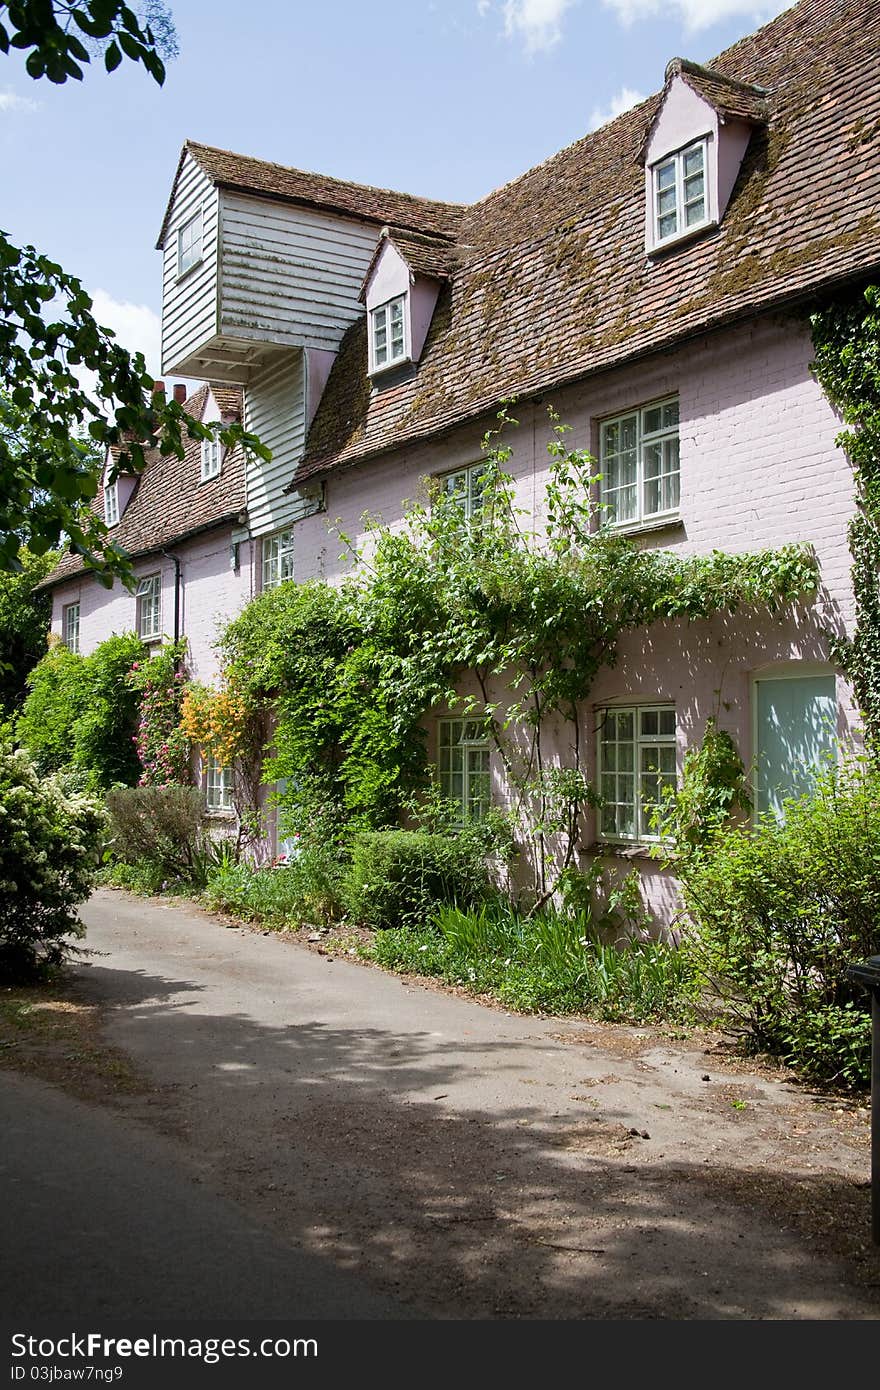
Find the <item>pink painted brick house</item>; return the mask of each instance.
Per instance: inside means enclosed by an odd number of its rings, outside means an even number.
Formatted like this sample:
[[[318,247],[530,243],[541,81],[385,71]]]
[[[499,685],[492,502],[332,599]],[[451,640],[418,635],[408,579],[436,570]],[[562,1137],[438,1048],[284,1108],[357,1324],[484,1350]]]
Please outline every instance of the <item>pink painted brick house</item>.
[[[219,411],[231,387],[241,392],[244,423],[273,448],[271,464],[248,460],[220,486],[216,522],[197,536],[185,527],[137,559],[159,576],[164,633],[173,601],[174,553],[183,561],[181,622],[200,674],[210,677],[212,625],[266,584],[340,575],[339,547],[328,521],[357,536],[365,510],[393,524],[432,478],[454,475],[464,488],[501,399],[517,398],[511,469],[521,502],[541,525],[547,469],[548,403],[572,429],[569,441],[597,456],[610,522],[643,544],[692,553],[751,550],[799,540],[814,546],[822,574],[819,599],[783,622],[769,616],[662,624],[626,638],[618,665],[600,676],[583,730],[606,806],[583,832],[584,851],[639,861],[648,901],[662,919],[670,913],[675,886],[639,851],[649,837],[640,794],[640,767],[658,763],[671,775],[714,714],[756,770],[759,805],[770,805],[857,722],[846,683],[829,661],[827,632],[851,630],[852,610],[846,528],[853,506],[852,472],[834,440],[840,425],[811,374],[810,310],[880,272],[880,74],[876,22],[862,0],[804,0],[703,68],[674,58],[661,92],[470,208],[352,185],[190,143],[184,146],[159,240],[164,265],[163,370],[216,383],[203,400]],[[119,625],[132,626],[134,598],[100,590],[64,563],[54,575],[54,628],[62,634],[74,601],[83,651]],[[464,781],[481,776],[488,750],[468,744],[457,751]],[[446,720],[443,738],[455,742],[464,726]],[[497,768],[492,769],[494,795],[505,796]]]

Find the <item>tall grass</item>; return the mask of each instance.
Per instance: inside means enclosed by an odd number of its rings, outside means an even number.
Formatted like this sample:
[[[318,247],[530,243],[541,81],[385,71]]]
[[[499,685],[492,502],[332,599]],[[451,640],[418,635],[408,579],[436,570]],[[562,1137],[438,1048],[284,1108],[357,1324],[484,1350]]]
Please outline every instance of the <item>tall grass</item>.
[[[283,867],[256,870],[241,862],[223,865],[209,878],[203,897],[210,908],[231,913],[245,919],[280,927],[294,927],[306,924],[329,924],[340,916],[342,911],[341,896],[344,868],[337,850],[304,848],[290,864]]]
[[[602,944],[589,913],[565,914],[548,908],[529,919],[502,903],[490,902],[470,913],[451,906],[439,909],[431,926],[421,929],[400,929],[381,932],[370,949],[370,956],[380,964],[436,977],[479,993],[489,994],[508,1006],[527,1012],[581,1013],[606,1021],[644,1022],[653,1019],[683,1019],[691,1015],[697,985],[688,956],[663,942],[630,941],[614,945]]]

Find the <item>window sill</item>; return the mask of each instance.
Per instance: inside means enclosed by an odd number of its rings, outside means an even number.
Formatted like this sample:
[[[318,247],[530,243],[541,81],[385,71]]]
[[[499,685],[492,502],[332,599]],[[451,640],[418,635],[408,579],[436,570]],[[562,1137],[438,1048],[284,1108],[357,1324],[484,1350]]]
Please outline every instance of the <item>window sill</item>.
[[[646,255],[650,263],[662,258],[667,252],[671,252],[710,233],[718,230],[719,222],[713,219],[702,223],[698,226],[690,228],[657,244],[646,247]]]
[[[603,857],[627,860],[656,861],[655,851],[660,847],[660,842],[612,842],[596,841],[591,844],[581,847],[585,853]]]
[[[189,277],[204,264],[204,257],[199,257],[201,258],[183,271],[177,274],[175,280],[175,285],[178,285]]]
[[[613,524],[608,527],[609,531],[628,537],[646,535],[664,531],[684,529],[684,522],[680,515],[668,515],[664,517],[636,523],[623,523],[619,525]]]
[[[227,809],[206,807],[205,816],[212,821],[229,822],[235,820],[236,814],[233,808]]]

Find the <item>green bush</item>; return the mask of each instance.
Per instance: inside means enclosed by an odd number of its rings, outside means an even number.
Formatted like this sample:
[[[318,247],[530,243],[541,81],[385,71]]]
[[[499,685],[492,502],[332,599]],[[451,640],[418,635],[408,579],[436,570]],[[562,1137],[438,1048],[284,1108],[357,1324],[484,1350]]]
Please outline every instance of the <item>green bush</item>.
[[[111,838],[110,847],[113,856],[129,865],[147,864],[158,885],[164,880],[182,881],[202,887],[210,868],[210,848],[204,822],[205,802],[203,793],[196,788],[171,785],[162,787],[115,788],[107,796]]]
[[[28,753],[0,744],[0,978],[7,980],[34,977],[61,963],[72,947],[69,938],[82,936],[84,931],[75,909],[90,893],[99,858],[104,816],[99,805],[85,796],[66,795],[54,779],[40,780]]]
[[[456,837],[418,831],[387,830],[361,832],[355,835],[352,846],[351,865],[345,888],[346,907],[350,916],[361,925],[375,929],[406,927],[425,923],[442,904],[455,904],[463,908],[474,907],[490,890],[489,876],[482,850],[474,839],[466,835]]]
[[[753,1050],[777,1054],[808,1076],[851,1084],[865,1084],[869,1078],[870,1020],[867,997],[846,979],[847,965],[880,952],[880,771],[869,762],[853,758],[820,774],[814,793],[786,804],[784,824],[765,816],[754,829],[737,829],[718,835],[702,852],[681,862],[679,869],[685,903],[695,929],[685,943],[708,985],[723,1002],[724,1014]]]
[[[500,900],[488,901],[474,912],[448,906],[439,909],[433,922],[419,929],[398,929],[379,933],[369,953],[379,964],[438,977],[479,994],[490,994],[506,1005],[525,1012],[582,1013],[608,1021],[642,1022],[651,1019],[682,1019],[692,1012],[695,974],[687,957],[662,942],[631,940],[615,946],[603,944],[596,933],[598,923],[586,912],[570,915],[547,907],[528,918]]]
[[[254,869],[243,863],[223,865],[209,877],[204,898],[213,909],[232,913],[243,918],[277,926],[297,926],[310,923],[328,925],[342,914],[342,887],[346,867],[338,851],[330,846],[324,848],[306,847],[286,866],[268,869]]]
[[[16,728],[18,739],[28,748],[41,774],[70,768],[84,773],[92,790],[104,790],[116,784],[135,785],[141,770],[135,742],[140,697],[127,680],[132,664],[144,658],[146,648],[134,633],[110,637],[86,657],[75,655],[62,645],[54,646],[33,669],[28,678],[29,692]]]

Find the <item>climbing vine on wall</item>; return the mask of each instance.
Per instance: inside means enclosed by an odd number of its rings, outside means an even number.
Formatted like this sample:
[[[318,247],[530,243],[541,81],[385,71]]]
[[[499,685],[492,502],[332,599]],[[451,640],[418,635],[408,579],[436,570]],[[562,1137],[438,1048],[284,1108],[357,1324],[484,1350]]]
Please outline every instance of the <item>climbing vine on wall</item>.
[[[536,536],[529,517],[517,509],[514,483],[506,470],[512,452],[501,434],[517,424],[502,410],[498,428],[485,438],[481,510],[468,522],[456,498],[442,491],[409,511],[401,527],[373,526],[361,551],[348,543],[357,567],[340,586],[284,584],[253,601],[227,629],[221,643],[227,686],[252,709],[271,710],[275,725],[265,779],[285,778],[289,827],[307,835],[352,820],[375,825],[393,823],[404,800],[427,781],[424,714],[440,706],[483,722],[513,792],[514,834],[531,863],[535,902],[549,896],[573,856],[582,808],[597,798],[585,772],[580,739],[585,704],[599,670],[615,662],[620,634],[666,618],[701,618],[751,605],[776,610],[817,588],[816,560],[806,548],[794,545],[754,554],[687,557],[640,547],[598,522],[590,486],[595,461],[585,452],[567,448],[565,427],[551,414],[545,531]],[[544,751],[549,722],[563,728],[564,762]],[[459,691],[466,681],[478,692],[464,699]]]
[[[863,716],[867,738],[874,748],[880,747],[880,528],[880,287],[873,285],[852,294],[811,315],[815,360],[812,369],[829,400],[839,411],[847,428],[837,436],[837,443],[846,451],[854,469],[857,509],[849,529],[856,622],[852,639],[832,638],[832,653],[851,681]]]

